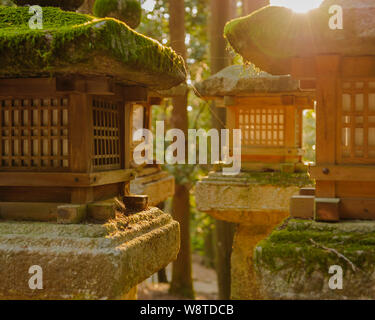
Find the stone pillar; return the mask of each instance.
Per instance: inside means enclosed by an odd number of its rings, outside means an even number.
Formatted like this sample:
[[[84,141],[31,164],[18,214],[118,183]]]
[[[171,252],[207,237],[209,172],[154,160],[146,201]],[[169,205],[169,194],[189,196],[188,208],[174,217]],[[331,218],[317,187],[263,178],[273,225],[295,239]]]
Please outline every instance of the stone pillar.
[[[218,173],[212,173],[206,178],[198,183],[195,191],[198,210],[206,212],[217,219],[238,224],[235,235],[231,260],[231,299],[250,300],[259,300],[265,298],[261,292],[256,279],[253,257],[257,244],[268,236],[274,228],[289,216],[290,197],[299,193],[299,187],[310,184],[307,174],[293,174],[252,172],[254,173],[242,173],[234,177],[230,176],[224,176]]]
[[[267,237],[275,226],[273,225],[245,225],[239,224],[235,235],[231,260],[232,266],[231,265],[232,275],[231,291],[232,299],[260,300],[263,298],[258,288],[253,263],[253,253],[256,246],[259,242]]]

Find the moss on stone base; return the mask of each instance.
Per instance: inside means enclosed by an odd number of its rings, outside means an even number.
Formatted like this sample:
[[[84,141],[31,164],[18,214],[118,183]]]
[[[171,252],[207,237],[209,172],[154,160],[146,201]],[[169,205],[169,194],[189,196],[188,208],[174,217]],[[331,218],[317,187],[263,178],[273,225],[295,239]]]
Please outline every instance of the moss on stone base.
[[[375,222],[341,222],[337,224],[320,223],[312,221],[298,220],[289,220],[277,229],[266,239],[260,242],[255,249],[254,258],[257,273],[260,285],[263,289],[263,295],[269,298],[318,299],[354,298],[359,299],[374,298],[373,288],[375,284]],[[328,272],[331,265],[338,265],[342,267],[344,274],[344,289],[339,291],[331,290],[328,286],[329,278],[333,275]]]
[[[108,17],[112,17],[120,20],[128,24],[131,28],[135,28],[139,25],[141,20],[142,10],[139,0],[96,0],[94,5],[93,10],[94,15],[101,18]]]
[[[314,185],[314,181],[310,179],[309,175],[305,172],[306,173],[290,173],[277,171],[273,172],[261,172],[253,171],[251,172],[242,172],[235,176],[226,176],[221,173],[210,173],[208,179],[211,181],[224,181],[234,181],[247,184],[268,185],[282,187],[288,187],[292,186],[303,187],[310,186]]]
[[[167,89],[184,81],[187,76],[183,59],[171,49],[163,46],[158,42],[142,35],[129,28],[126,24],[112,18],[96,19],[92,16],[63,11],[57,8],[43,7],[43,30],[34,30],[29,28],[28,23],[31,16],[28,12],[28,8],[0,7],[0,77],[24,77],[41,76],[60,73],[115,76],[118,80],[135,84],[142,84],[157,89]]]

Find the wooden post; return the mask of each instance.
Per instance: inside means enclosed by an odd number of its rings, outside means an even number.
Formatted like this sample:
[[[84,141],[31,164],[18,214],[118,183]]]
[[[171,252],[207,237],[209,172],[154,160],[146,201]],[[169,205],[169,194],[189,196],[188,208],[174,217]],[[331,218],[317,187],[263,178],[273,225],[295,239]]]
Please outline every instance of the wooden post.
[[[337,113],[338,107],[337,103],[339,71],[341,57],[336,55],[327,55],[325,56],[318,56],[315,58],[317,77],[317,100],[316,121],[317,125],[316,132],[316,162],[318,166],[331,165],[336,165],[337,122]],[[339,216],[337,208],[333,209],[333,205],[326,206],[327,201],[316,201],[316,219],[324,221],[339,221]],[[316,197],[321,199],[336,198],[336,186],[335,181],[322,181],[318,180],[316,183]],[[339,202],[335,202],[338,206]]]
[[[92,165],[93,153],[93,118],[90,103],[91,100],[88,95],[81,93],[70,93],[69,117],[70,135],[71,133],[70,142],[70,164],[72,172],[88,173],[92,172],[93,164]],[[71,199],[72,203],[85,203],[93,201],[93,187],[88,187],[86,188],[74,188],[72,192]]]
[[[124,158],[125,163],[124,164],[125,169],[129,169],[131,167],[131,163],[133,159],[131,150],[132,140],[133,139],[132,134],[132,130],[133,108],[133,104],[131,103],[125,103],[124,110],[125,122],[124,131],[124,143],[123,147],[125,151]]]
[[[236,122],[236,114],[235,107],[229,107],[227,108],[226,117],[226,125],[228,130],[229,128],[229,146],[230,154],[234,153],[233,152],[233,129],[239,129],[239,127],[237,123]]]

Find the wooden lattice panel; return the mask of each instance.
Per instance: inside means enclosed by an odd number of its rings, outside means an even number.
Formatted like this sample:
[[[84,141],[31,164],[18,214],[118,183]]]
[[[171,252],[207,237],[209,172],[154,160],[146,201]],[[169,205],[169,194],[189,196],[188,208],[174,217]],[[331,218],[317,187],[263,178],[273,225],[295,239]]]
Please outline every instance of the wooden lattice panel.
[[[237,126],[242,132],[242,144],[246,146],[262,146],[277,147],[284,146],[285,142],[284,134],[285,130],[285,110],[281,107],[269,107],[255,108],[248,107],[244,108],[239,108],[236,121],[237,122]]]
[[[68,125],[69,121],[68,108],[69,100],[65,97],[50,97],[32,98],[20,97],[10,99],[0,97],[0,135],[1,139],[0,148],[0,170],[33,170],[37,171],[42,170],[52,171],[65,170],[69,168],[69,155],[68,138],[69,132]]]
[[[343,81],[340,95],[341,101],[341,108],[339,108],[339,116],[341,128],[340,133],[340,140],[339,161],[345,163],[375,163],[375,82],[361,81]]]
[[[119,103],[110,100],[102,99],[93,99],[93,115],[94,137],[94,156],[93,165],[96,170],[105,170],[120,169],[121,167],[120,132],[120,124],[119,109],[120,111]]]

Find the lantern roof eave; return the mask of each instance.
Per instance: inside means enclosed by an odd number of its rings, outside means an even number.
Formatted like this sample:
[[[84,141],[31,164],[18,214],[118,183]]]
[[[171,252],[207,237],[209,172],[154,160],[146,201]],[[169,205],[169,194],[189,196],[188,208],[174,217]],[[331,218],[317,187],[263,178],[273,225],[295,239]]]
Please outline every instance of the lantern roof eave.
[[[303,94],[300,89],[300,85],[299,81],[294,79],[289,75],[275,76],[260,70],[251,65],[233,65],[223,69],[219,72],[201,82],[195,84],[197,95],[204,99],[209,99],[218,98],[226,96],[257,96],[267,95],[271,96],[288,94],[293,95]]]

